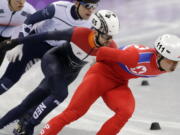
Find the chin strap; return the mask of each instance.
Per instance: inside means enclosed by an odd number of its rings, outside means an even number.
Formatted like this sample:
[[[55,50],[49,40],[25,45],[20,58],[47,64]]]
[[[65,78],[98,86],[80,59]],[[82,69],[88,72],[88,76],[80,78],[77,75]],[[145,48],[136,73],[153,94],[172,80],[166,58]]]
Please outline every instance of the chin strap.
[[[103,46],[105,46],[101,44],[98,39],[99,39],[100,35],[99,31],[97,37],[95,37],[96,47],[98,47],[98,48]]]
[[[161,67],[160,62],[163,61],[161,60],[165,58],[162,56],[158,59],[157,63],[158,62],[159,69],[162,71],[166,71]]]
[[[78,18],[82,20],[82,18],[79,13],[79,9],[80,5],[79,3],[78,6],[76,10],[77,16],[80,17]]]

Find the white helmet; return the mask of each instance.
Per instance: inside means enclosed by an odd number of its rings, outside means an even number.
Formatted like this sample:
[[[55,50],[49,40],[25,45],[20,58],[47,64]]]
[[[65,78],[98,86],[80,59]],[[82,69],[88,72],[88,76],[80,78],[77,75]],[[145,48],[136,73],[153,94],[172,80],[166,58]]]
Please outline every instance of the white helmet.
[[[165,34],[161,36],[156,40],[155,44],[155,48],[160,54],[166,58],[171,59],[169,60],[180,61],[180,38],[174,35],[169,34]]]
[[[105,34],[112,35],[118,34],[119,30],[119,26],[120,26],[118,17],[117,16],[115,13],[109,10],[100,10],[98,11],[92,15],[92,23],[94,28],[99,31]]]

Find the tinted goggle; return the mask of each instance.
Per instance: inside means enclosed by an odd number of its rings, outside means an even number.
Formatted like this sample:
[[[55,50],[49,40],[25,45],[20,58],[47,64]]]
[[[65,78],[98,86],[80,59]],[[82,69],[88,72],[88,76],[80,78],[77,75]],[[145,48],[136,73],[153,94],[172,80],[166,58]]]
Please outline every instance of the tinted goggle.
[[[84,6],[85,8],[90,9],[96,9],[98,5],[99,4],[91,3],[80,2],[80,4]]]

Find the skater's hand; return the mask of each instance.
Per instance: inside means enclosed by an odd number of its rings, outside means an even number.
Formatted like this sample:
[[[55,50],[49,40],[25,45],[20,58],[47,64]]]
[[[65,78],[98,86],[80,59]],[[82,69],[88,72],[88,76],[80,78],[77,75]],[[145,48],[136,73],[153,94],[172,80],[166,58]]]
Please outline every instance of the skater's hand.
[[[19,44],[18,38],[16,39],[11,39],[5,40],[1,42],[0,43],[0,50],[1,52],[5,52],[12,49],[13,48]]]
[[[15,62],[17,60],[21,61],[19,60],[21,60],[23,55],[23,50],[22,52],[23,45],[19,45],[9,51],[7,51],[6,56],[7,54],[7,58],[9,62]]]
[[[0,50],[4,51],[10,44],[11,46],[12,41],[9,39],[7,40],[3,40],[5,41],[0,42]]]

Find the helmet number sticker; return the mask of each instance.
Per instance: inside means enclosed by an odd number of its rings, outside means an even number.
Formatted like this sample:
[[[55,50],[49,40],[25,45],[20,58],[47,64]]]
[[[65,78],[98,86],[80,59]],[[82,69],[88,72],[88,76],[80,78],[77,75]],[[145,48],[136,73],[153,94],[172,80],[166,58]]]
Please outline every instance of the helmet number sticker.
[[[161,54],[165,49],[165,47],[163,47],[160,43],[160,41],[157,45],[157,47],[159,50],[160,52],[161,50]]]
[[[110,16],[116,17],[116,15],[112,13],[107,13],[105,16],[105,17],[110,18],[112,17]]]
[[[111,14],[106,14],[105,17],[110,18],[111,16]]]

